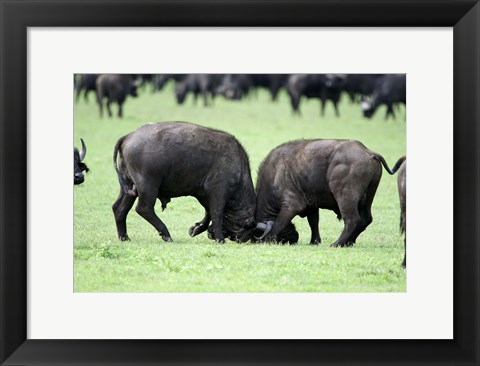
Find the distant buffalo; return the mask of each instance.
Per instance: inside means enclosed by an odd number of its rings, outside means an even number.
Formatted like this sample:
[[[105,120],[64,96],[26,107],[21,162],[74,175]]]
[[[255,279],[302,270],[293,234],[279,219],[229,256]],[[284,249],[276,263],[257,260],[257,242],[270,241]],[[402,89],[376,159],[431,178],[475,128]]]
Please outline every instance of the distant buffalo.
[[[107,98],[106,106],[109,117],[113,116],[110,106],[112,102],[116,102],[118,105],[118,117],[123,117],[123,105],[127,97],[129,96],[137,97],[137,85],[134,78],[130,75],[126,74],[104,74],[99,76],[96,82],[97,94],[97,100],[99,107],[100,117],[103,117],[103,99]]]
[[[285,87],[288,78],[288,74],[245,74],[250,80],[251,85],[255,88],[262,87],[267,89],[270,93],[272,101],[277,101],[278,94],[281,88]]]
[[[291,105],[294,113],[300,114],[299,106],[302,97],[317,99],[321,101],[321,114],[324,115],[325,106],[327,101],[331,100],[334,106],[336,115],[339,116],[338,103],[339,102],[345,78],[341,76],[333,74],[293,74],[288,79],[286,89],[287,87],[287,92],[290,97]]]
[[[358,97],[362,98],[363,97],[369,96],[373,93],[378,79],[384,76],[384,74],[346,74],[345,84],[343,88],[348,94],[352,102],[358,101]]]
[[[362,106],[364,117],[371,118],[379,106],[385,104],[387,107],[385,118],[386,120],[391,115],[395,120],[394,105],[402,103],[402,104],[406,105],[406,74],[387,74],[382,77],[377,79],[371,98],[365,98],[362,102]]]
[[[84,176],[83,171],[87,172],[90,170],[87,166],[83,161],[86,155],[86,146],[83,140],[84,139],[80,139],[82,144],[82,148],[79,153],[78,147],[74,147],[74,185],[78,185],[84,182]]]
[[[404,243],[405,251],[404,258],[402,264],[403,267],[406,267],[406,157],[400,158],[392,169],[393,173],[398,170],[397,183],[399,195],[400,207],[401,212],[400,219],[400,227],[401,231],[404,235]]]
[[[171,80],[175,81],[175,83],[177,83],[182,80],[188,75],[186,74],[162,74],[157,76],[158,77],[153,80],[153,87],[154,91],[161,91],[167,83]]]
[[[350,246],[354,244],[359,234],[364,231],[372,221],[371,206],[382,175],[382,164],[389,174],[393,174],[382,156],[366,148],[361,142],[353,140],[298,140],[283,144],[272,150],[261,164],[258,174],[256,215],[257,229],[263,233],[257,239],[271,242],[294,243],[298,242],[298,233],[291,221],[297,215],[307,217],[311,230],[311,244],[317,244],[321,242],[318,226],[319,218],[319,208],[333,210],[339,219],[343,218],[345,225],[340,236],[331,246]]]
[[[175,92],[178,104],[183,104],[187,96],[192,93],[194,97],[194,101],[196,104],[198,96],[202,97],[204,102],[204,106],[209,106],[212,102],[215,95],[215,91],[220,84],[224,76],[220,74],[191,74],[188,75],[176,84]]]
[[[252,81],[248,75],[244,74],[228,74],[224,76],[215,90],[215,94],[221,95],[227,99],[234,100],[239,100],[247,96],[253,86]]]
[[[88,101],[88,93],[91,91],[96,91],[96,81],[99,75],[97,74],[80,74],[77,79],[75,84],[76,94],[76,101],[78,102],[79,98],[83,90],[85,102],[86,101]]]
[[[113,207],[119,240],[128,240],[126,218],[138,195],[136,211],[155,228],[164,241],[173,241],[167,228],[154,211],[155,201],[159,199],[164,210],[172,198],[183,196],[194,196],[205,209],[205,217],[190,228],[189,233],[192,237],[208,230],[208,236],[218,242],[224,242],[225,237],[240,242],[249,241],[254,228],[255,196],[250,170],[249,159],[244,149],[234,136],[224,132],[184,122],[146,123],[134,131],[120,138],[115,146],[113,158],[120,185],[120,193]]]

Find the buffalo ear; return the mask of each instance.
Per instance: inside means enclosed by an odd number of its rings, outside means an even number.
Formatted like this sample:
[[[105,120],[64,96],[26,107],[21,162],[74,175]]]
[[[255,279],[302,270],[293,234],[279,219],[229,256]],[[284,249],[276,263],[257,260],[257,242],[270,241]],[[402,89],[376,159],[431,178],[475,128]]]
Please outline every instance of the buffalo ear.
[[[255,227],[256,225],[254,218],[250,218],[248,219],[244,222],[243,227],[245,229],[251,229]]]

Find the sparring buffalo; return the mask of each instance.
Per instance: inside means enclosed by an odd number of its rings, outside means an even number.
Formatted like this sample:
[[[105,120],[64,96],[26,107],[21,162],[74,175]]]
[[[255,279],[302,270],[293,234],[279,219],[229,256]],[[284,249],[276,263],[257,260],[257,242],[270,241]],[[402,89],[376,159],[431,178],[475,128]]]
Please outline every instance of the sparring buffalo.
[[[123,105],[128,95],[130,95],[137,98],[137,83],[132,75],[124,74],[105,74],[99,76],[96,82],[97,94],[97,102],[99,106],[100,117],[103,117],[103,99],[107,98],[106,106],[109,117],[113,116],[110,106],[111,102],[116,102],[118,105],[118,117],[123,117]]]
[[[84,176],[83,171],[87,172],[90,170],[87,166],[83,161],[86,155],[86,146],[83,140],[84,139],[80,139],[82,144],[82,149],[81,147],[80,153],[77,147],[74,147],[74,185],[78,185],[84,182]]]
[[[400,158],[392,169],[394,173],[398,170],[397,183],[399,195],[400,207],[401,214],[400,217],[400,229],[404,236],[404,245],[405,249],[404,258],[402,264],[403,267],[406,267],[406,157],[404,156]]]
[[[387,120],[390,115],[395,120],[394,105],[402,103],[406,105],[406,74],[388,74],[381,77],[376,81],[371,97],[364,98],[361,104],[364,116],[367,118],[371,118],[379,106],[385,104],[387,107],[385,118]]]
[[[163,210],[173,197],[194,196],[205,209],[205,217],[190,228],[189,233],[192,237],[208,230],[208,237],[224,243],[224,237],[240,242],[248,241],[254,229],[255,197],[248,157],[243,147],[231,134],[185,122],[164,122],[162,123],[148,123],[141,126],[136,130],[120,138],[114,148],[113,160],[120,184],[120,193],[112,208],[114,213],[119,240],[128,240],[126,225],[126,218],[138,195],[137,213],[154,226],[164,241],[173,241],[167,228],[153,210],[157,197],[161,202]]]
[[[263,232],[256,240],[273,242],[294,243],[298,242],[298,233],[291,221],[297,215],[307,217],[311,230],[311,244],[317,244],[321,242],[318,226],[319,216],[319,208],[333,210],[339,219],[343,218],[345,224],[342,234],[331,246],[350,246],[354,244],[358,236],[372,222],[371,207],[382,173],[382,166],[392,174],[383,157],[365,147],[361,142],[353,140],[298,140],[283,144],[271,151],[260,166],[256,188],[257,202],[255,219],[257,223],[257,236],[261,230]]]

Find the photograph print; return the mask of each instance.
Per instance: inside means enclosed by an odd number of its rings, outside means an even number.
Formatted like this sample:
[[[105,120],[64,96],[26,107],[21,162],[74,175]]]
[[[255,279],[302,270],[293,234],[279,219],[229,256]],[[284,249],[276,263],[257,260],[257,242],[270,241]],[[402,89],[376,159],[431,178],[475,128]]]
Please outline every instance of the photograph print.
[[[74,292],[291,292],[406,292],[406,74],[74,74]]]

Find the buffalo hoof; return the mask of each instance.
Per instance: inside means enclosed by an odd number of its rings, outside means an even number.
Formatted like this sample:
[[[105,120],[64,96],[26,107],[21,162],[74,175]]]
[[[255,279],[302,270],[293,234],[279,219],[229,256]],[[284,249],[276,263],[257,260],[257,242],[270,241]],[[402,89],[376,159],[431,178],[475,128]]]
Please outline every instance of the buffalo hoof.
[[[189,228],[189,234],[192,238],[193,237],[205,231],[205,227],[203,225],[199,224],[195,224],[195,225]]]
[[[119,240],[122,241],[130,241],[130,239],[126,233],[125,235],[119,236]]]
[[[225,242],[225,240],[223,239],[216,239],[216,242],[220,244],[224,244]]]
[[[317,245],[321,244],[321,240],[319,239],[314,239],[313,241],[313,238],[310,242],[311,245]]]
[[[351,247],[355,244],[352,242],[343,243],[333,242],[335,243],[331,244],[331,247]]]
[[[173,242],[173,239],[168,235],[161,235],[163,240],[167,242]]]

